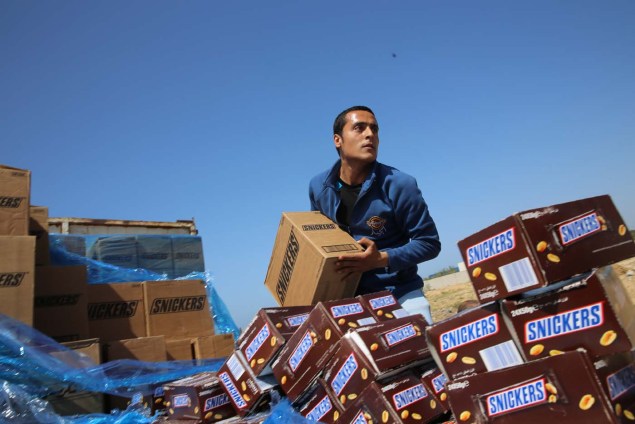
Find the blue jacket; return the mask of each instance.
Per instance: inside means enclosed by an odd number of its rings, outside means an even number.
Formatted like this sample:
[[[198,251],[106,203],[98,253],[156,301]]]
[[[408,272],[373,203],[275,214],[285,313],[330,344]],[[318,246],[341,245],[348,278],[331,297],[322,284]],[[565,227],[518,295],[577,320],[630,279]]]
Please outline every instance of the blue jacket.
[[[366,237],[374,241],[379,249],[389,254],[389,266],[365,272],[362,276],[357,294],[370,293],[388,289],[398,298],[410,291],[423,288],[423,281],[417,273],[417,264],[434,258],[440,253],[441,245],[435,223],[429,213],[428,208],[417,185],[415,178],[392,167],[376,162],[362,186],[358,199],[354,206],[350,226],[339,225],[357,240]],[[340,204],[340,198],[338,184],[340,164],[339,159],[332,168],[317,175],[310,181],[309,190],[311,209],[319,211],[337,223],[337,210]]]

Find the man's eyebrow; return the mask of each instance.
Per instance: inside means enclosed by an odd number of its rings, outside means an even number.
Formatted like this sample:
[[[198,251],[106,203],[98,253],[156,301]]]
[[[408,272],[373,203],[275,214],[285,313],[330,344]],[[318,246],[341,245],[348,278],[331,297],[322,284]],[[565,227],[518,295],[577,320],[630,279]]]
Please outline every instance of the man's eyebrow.
[[[373,126],[378,128],[379,127],[378,123],[374,122],[360,121],[354,121],[356,122],[352,122],[352,124],[353,126],[358,125]]]

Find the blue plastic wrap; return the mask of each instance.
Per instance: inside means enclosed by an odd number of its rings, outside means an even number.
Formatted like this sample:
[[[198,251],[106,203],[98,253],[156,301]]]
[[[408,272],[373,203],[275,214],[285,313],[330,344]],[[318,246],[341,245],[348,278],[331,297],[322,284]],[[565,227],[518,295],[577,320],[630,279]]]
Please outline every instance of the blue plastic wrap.
[[[196,279],[204,282],[208,296],[212,316],[214,321],[216,334],[233,334],[235,341],[239,337],[240,331],[224,302],[215,289],[212,274],[208,272],[197,271],[173,278],[166,274],[160,274],[141,268],[125,268],[91,259],[68,250],[69,243],[67,239],[71,236],[73,240],[85,238],[84,245],[90,245],[90,240],[101,236],[72,236],[57,234],[49,234],[51,262],[55,265],[86,265],[89,284],[125,282],[159,281],[170,280],[187,280]],[[183,239],[183,236],[173,236],[178,239]]]

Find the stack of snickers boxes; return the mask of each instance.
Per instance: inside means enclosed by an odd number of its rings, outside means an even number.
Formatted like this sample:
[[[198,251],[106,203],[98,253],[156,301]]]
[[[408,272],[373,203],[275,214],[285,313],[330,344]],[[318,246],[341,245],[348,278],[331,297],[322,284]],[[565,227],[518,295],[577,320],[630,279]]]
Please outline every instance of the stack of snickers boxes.
[[[517,213],[462,240],[458,244],[480,305],[429,326],[426,330],[427,341],[436,363],[447,379],[445,390],[456,423],[495,423],[576,422],[631,422],[635,417],[635,365],[633,357],[635,338],[635,310],[626,290],[610,265],[635,256],[635,245],[629,231],[609,196],[605,195]]]
[[[30,235],[30,185],[31,175],[30,171],[0,165],[0,313],[23,322],[29,325],[33,325],[33,313],[36,237]]]
[[[89,284],[86,266],[51,266],[49,247],[48,207],[30,205],[31,171],[0,165],[0,313],[18,320],[71,349],[89,356],[96,365],[102,362],[120,359],[134,359],[146,361],[184,360],[225,357],[233,351],[234,341],[232,334],[216,334],[204,284],[199,280],[124,282],[104,284]],[[134,399],[152,406],[153,412],[163,407],[161,385],[157,385],[154,396],[118,398],[76,390],[72,385],[46,398],[58,413],[68,415],[103,412],[112,408],[123,408]],[[181,267],[184,274],[199,270],[182,263]],[[59,354],[62,359],[65,355],[63,350]],[[183,245],[180,250],[192,247]]]

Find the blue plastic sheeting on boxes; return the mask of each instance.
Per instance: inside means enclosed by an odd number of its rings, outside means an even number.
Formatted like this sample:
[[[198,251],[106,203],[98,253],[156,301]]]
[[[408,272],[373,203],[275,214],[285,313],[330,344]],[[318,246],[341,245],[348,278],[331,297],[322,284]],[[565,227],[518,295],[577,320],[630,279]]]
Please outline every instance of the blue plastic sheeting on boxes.
[[[0,313],[0,381],[4,382],[2,400],[0,404],[0,417],[18,416],[29,416],[35,410],[39,410],[44,416],[54,414],[47,403],[39,399],[45,396],[70,387],[76,390],[111,394],[126,397],[139,393],[146,395],[151,394],[156,385],[199,373],[218,370],[225,359],[157,362],[146,362],[134,360],[118,360],[99,365],[95,364],[87,357],[59,344],[52,339],[29,326]],[[25,418],[25,422],[33,422]],[[50,420],[40,422],[56,422]]]
[[[87,267],[88,284],[127,282],[158,281],[167,280],[202,280],[205,284],[215,328],[216,334],[232,334],[236,340],[240,335],[240,331],[224,302],[214,287],[212,275],[208,272],[191,272],[186,275],[171,278],[166,274],[159,274],[143,268],[126,268],[98,261],[67,250],[67,236],[75,239],[81,236],[71,235],[50,234],[50,252],[52,265],[82,265]],[[184,239],[191,236],[169,236],[175,239]]]
[[[157,274],[164,274],[169,278],[179,277],[194,272],[204,272],[205,270],[202,240],[200,236],[188,235],[153,235],[107,234],[101,235],[51,234],[66,251],[118,267],[134,269],[142,268]]]

